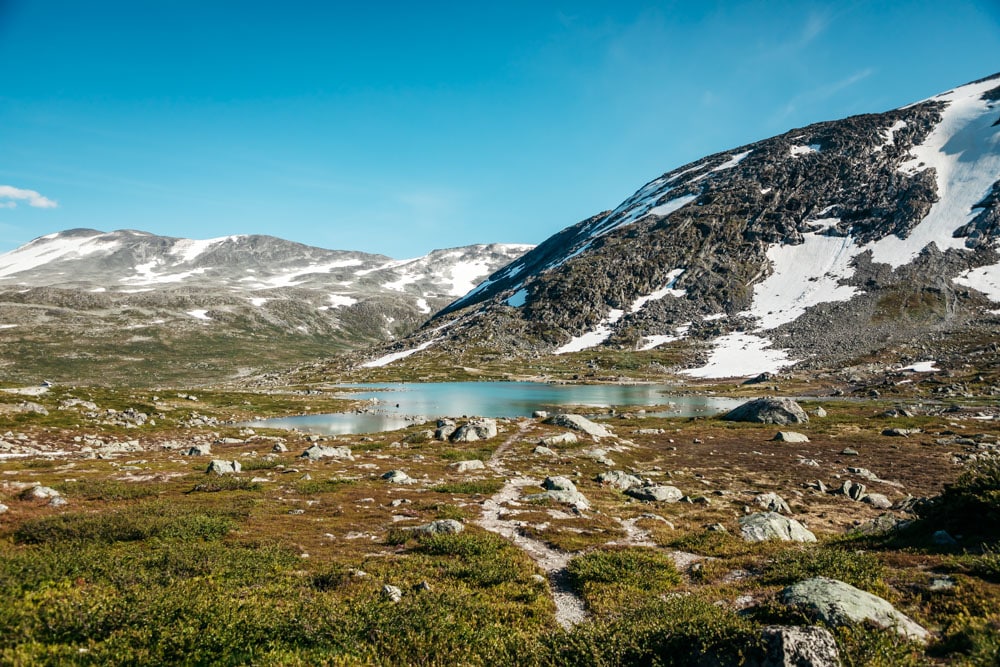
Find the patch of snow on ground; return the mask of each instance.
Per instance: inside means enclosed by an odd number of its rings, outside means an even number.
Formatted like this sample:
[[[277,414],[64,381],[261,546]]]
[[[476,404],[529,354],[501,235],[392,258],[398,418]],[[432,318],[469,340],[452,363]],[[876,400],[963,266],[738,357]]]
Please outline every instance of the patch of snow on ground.
[[[258,297],[253,298],[248,299],[254,307],[261,307],[270,299]]]
[[[37,239],[21,247],[0,256],[0,278],[39,267],[49,262],[59,259],[74,259],[100,252],[109,254],[120,247],[120,241],[101,241],[102,235],[97,235],[81,241],[79,237],[64,238],[56,234]]]
[[[330,307],[333,308],[348,307],[356,304],[358,300],[349,296],[338,294],[331,294],[327,297],[330,302]]]
[[[207,314],[208,310],[202,310],[197,310],[186,311],[188,315],[194,318],[202,320],[212,320]]]
[[[736,166],[752,153],[752,149],[747,151],[734,155],[730,160],[710,170],[714,172],[730,169]]]
[[[489,265],[481,259],[472,261],[459,263],[454,266],[451,272],[452,287],[448,293],[452,296],[462,296],[473,290],[482,278],[486,277],[490,271]]]
[[[201,274],[207,271],[207,268],[199,268],[173,274],[166,274],[158,275],[152,272],[157,263],[155,260],[146,264],[135,266],[137,273],[132,276],[128,276],[120,279],[119,282],[136,285],[168,284],[181,282],[190,277]]]
[[[506,300],[507,305],[517,308],[521,307],[526,303],[527,293],[527,289],[520,289]]]
[[[726,318],[728,314],[724,313],[718,313],[714,314],[703,316],[703,321],[714,321]]]
[[[404,291],[405,286],[411,284],[416,283],[421,276],[414,274],[402,274],[397,280],[382,284],[387,289],[400,292]]]
[[[933,167],[936,172],[938,201],[933,204],[928,214],[904,239],[891,235],[865,246],[873,252],[873,261],[888,264],[895,268],[911,262],[929,243],[934,242],[940,250],[965,248],[965,238],[953,238],[953,232],[973,219],[980,212],[971,208],[981,201],[1000,177],[1000,126],[994,127],[996,111],[988,101],[980,99],[983,94],[997,85],[996,79],[964,86],[932,99],[948,102],[939,123],[922,144],[911,149],[913,159],[899,167],[905,173],[914,174]]]
[[[937,362],[933,360],[926,361],[918,362],[900,369],[906,371],[910,371],[919,373],[932,372],[936,372],[941,370],[935,367]]]
[[[809,145],[795,145],[790,147],[790,152],[792,157],[798,157],[806,154],[820,152],[821,146],[817,144],[811,144]]]
[[[1000,263],[996,264],[980,267],[966,271],[953,279],[953,282],[967,286],[982,293],[993,302],[1000,302]]]
[[[425,342],[413,349],[392,353],[371,361],[361,364],[361,367],[366,368],[382,367],[409,356],[415,353],[426,349],[438,341],[436,339]]]
[[[15,324],[0,324],[0,329],[6,329],[15,328],[19,325]]]
[[[885,140],[883,144],[879,145],[874,148],[874,152],[880,152],[884,146],[894,145],[895,141],[895,133],[900,130],[905,128],[907,125],[906,121],[897,120],[885,132]]]
[[[796,362],[787,358],[787,351],[780,349],[768,349],[773,343],[764,338],[744,333],[731,333],[713,340],[714,347],[706,365],[698,368],[681,371],[684,375],[702,378],[719,378],[752,376],[764,372],[773,372]]]
[[[841,219],[837,217],[829,217],[825,218],[819,218],[806,221],[808,224],[820,227],[822,229],[827,229],[835,226],[840,223]]]
[[[674,330],[674,334],[658,335],[652,335],[644,337],[643,342],[639,348],[639,351],[647,351],[655,348],[663,344],[683,339],[691,327],[691,321],[678,326]]]
[[[612,309],[604,319],[591,331],[572,338],[569,342],[558,348],[554,352],[555,355],[581,351],[594,347],[600,344],[610,337],[613,331],[612,326],[619,321],[624,314],[624,310]]]
[[[666,286],[648,295],[637,298],[631,305],[629,311],[631,313],[638,313],[649,301],[661,299],[668,295],[677,297],[681,297],[686,294],[686,290],[678,290],[673,288],[680,276],[684,273],[685,269],[674,269],[668,273],[668,281]]]
[[[862,251],[850,237],[833,237],[804,233],[804,243],[797,245],[772,244],[766,254],[773,266],[773,273],[755,286],[751,309],[746,313],[758,319],[759,330],[769,330],[796,319],[810,307],[821,303],[850,300],[857,292],[856,287],[839,284],[841,279],[851,276],[854,270],[849,263]]]
[[[212,247],[228,240],[239,238],[236,236],[229,236],[204,240],[184,239],[178,240],[170,251],[170,254],[178,258],[183,262],[191,262]]]
[[[649,209],[646,215],[651,215],[663,217],[667,216],[678,210],[689,203],[697,199],[698,195],[691,194],[679,197],[659,206]]]
[[[418,298],[416,301],[416,305],[419,311],[424,314],[428,314],[431,313],[431,309],[427,302],[425,298]]]
[[[89,290],[90,292],[95,293],[102,293],[107,291],[105,287],[98,287],[93,289]]]

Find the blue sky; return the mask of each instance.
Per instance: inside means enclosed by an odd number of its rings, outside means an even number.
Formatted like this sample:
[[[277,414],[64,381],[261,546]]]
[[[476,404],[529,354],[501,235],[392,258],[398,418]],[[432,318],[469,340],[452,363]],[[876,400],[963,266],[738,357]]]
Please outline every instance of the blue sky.
[[[485,242],[538,243],[562,228],[619,203],[648,180],[690,161],[817,121],[898,107],[1000,70],[1000,1],[682,2],[380,2],[212,0],[0,0],[0,253],[47,233],[69,228],[138,229],[164,235],[201,238],[250,233],[270,234],[312,245],[409,257],[437,248]]]

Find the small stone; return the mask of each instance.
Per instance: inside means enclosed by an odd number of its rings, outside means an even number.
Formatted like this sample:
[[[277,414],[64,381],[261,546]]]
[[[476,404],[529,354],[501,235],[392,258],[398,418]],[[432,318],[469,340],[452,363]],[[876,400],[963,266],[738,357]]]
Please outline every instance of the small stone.
[[[555,436],[546,437],[540,440],[541,446],[550,447],[556,447],[562,445],[572,445],[578,442],[577,436],[573,433],[569,432],[565,432],[565,433]]]
[[[189,448],[184,454],[188,456],[206,456],[212,454],[210,444],[206,443],[197,444]]]
[[[457,520],[450,519],[436,520],[428,524],[411,529],[415,532],[425,534],[456,534],[461,533],[464,529],[464,525]]]
[[[664,502],[671,503],[680,501],[684,496],[683,492],[676,487],[668,485],[651,485],[629,488],[625,493],[631,497],[641,501],[650,502]]]
[[[753,514],[740,518],[739,522],[743,539],[748,542],[760,542],[775,539],[783,541],[810,542],[816,542],[816,537],[796,520],[785,517],[775,512]]]
[[[609,471],[597,475],[596,481],[605,486],[610,486],[622,490],[626,490],[630,488],[642,485],[642,480],[635,476],[622,471]]]
[[[240,462],[235,460],[231,461],[217,460],[213,460],[206,469],[206,473],[219,475],[232,474],[241,472],[242,468]]]
[[[8,506],[1,503],[0,504],[0,514],[3,514],[9,511],[9,507]]]
[[[825,418],[827,415],[827,411],[823,407],[819,406],[811,413],[815,416],[819,418]]]
[[[391,602],[398,603],[402,599],[403,593],[401,589],[395,586],[389,585],[388,584],[383,586],[382,591],[382,596]]]
[[[459,473],[463,473],[472,471],[485,469],[485,465],[482,460],[475,459],[473,460],[456,461],[448,466]]]
[[[30,487],[21,493],[21,497],[25,500],[36,500],[51,499],[61,495],[57,490],[47,487],[38,485]]]
[[[940,546],[956,546],[958,543],[946,530],[939,530],[933,533],[932,538],[933,543]]]
[[[556,452],[549,448],[545,446],[539,445],[534,448],[533,451],[534,454],[544,456],[557,456]]]
[[[60,496],[55,497],[51,498],[48,504],[51,507],[61,507],[67,505],[68,501],[64,498]]]
[[[392,484],[415,484],[417,481],[408,476],[403,470],[392,470],[385,473],[380,478]]]
[[[532,413],[532,417],[538,419],[545,419],[549,417],[549,413],[544,410],[537,410]]]
[[[775,512],[787,514],[792,514],[791,509],[785,500],[777,494],[772,492],[758,494],[754,499],[754,504],[763,509],[769,512]]]
[[[335,447],[317,444],[313,444],[300,455],[300,458],[307,458],[311,460],[319,460],[324,458],[328,458],[350,460],[354,460],[350,448],[343,446],[337,446]]]
[[[289,451],[286,445],[282,443],[276,443],[272,448],[272,452],[277,453],[285,453]]]
[[[846,456],[858,456],[859,452],[857,450],[848,447],[843,449],[839,454]]]
[[[766,657],[761,664],[767,667],[840,667],[841,663],[838,648],[834,637],[828,629],[817,626],[802,627],[792,626],[771,626],[763,629],[762,634],[766,647]]]
[[[862,497],[861,501],[872,506],[873,508],[878,509],[886,510],[891,508],[893,504],[891,500],[887,496],[877,493],[869,493]]]
[[[777,441],[793,443],[802,443],[809,442],[809,438],[804,434],[792,431],[779,431],[772,439],[773,441]]]

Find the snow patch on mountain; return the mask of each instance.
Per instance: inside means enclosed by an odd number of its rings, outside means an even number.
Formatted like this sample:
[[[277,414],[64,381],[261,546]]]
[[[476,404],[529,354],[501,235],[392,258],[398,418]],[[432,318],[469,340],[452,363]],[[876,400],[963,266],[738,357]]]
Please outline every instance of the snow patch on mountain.
[[[797,362],[788,358],[787,350],[771,349],[772,342],[765,338],[745,333],[732,333],[720,337],[712,341],[713,347],[707,363],[702,367],[680,371],[685,375],[701,378],[719,378],[752,376],[764,372],[773,372]]]
[[[940,250],[965,248],[965,238],[953,238],[953,232],[973,219],[978,214],[972,207],[984,199],[1000,176],[1000,126],[994,126],[997,103],[982,99],[983,94],[997,86],[997,81],[992,79],[960,87],[930,99],[947,103],[940,122],[922,143],[911,150],[912,159],[900,167],[902,172],[912,174],[933,168],[936,176],[938,199],[926,217],[903,239],[896,236],[888,236],[865,246],[873,252],[873,260],[897,268],[910,262],[932,241]]]
[[[608,314],[593,330],[575,337],[565,344],[554,351],[554,354],[558,355],[585,350],[599,345],[609,338],[613,332],[613,325],[619,321],[624,314],[624,310],[612,309]]]
[[[425,342],[412,349],[392,353],[379,358],[361,364],[361,367],[368,368],[382,367],[421,351],[425,350],[438,341],[434,339]]]
[[[76,236],[61,236],[57,234],[41,237],[2,256],[3,260],[0,264],[0,277],[5,277],[40,267],[55,260],[80,258],[99,253],[109,253],[121,246],[118,241],[107,242],[93,237],[82,241]]]
[[[961,284],[976,290],[984,294],[991,301],[1000,303],[1000,263],[968,270],[956,277],[953,282]]]
[[[848,237],[824,236],[814,233],[803,234],[804,242],[798,245],[772,244],[767,251],[767,256],[772,264],[772,274],[754,286],[752,305],[746,314],[757,318],[759,330],[769,330],[795,320],[809,308],[820,303],[850,300],[858,292],[857,288],[841,283],[855,273],[851,261],[863,251]]]
[[[668,273],[668,282],[662,289],[655,291],[648,295],[642,296],[634,300],[629,309],[629,313],[638,313],[648,302],[661,299],[667,296],[682,297],[686,294],[686,290],[678,290],[673,288],[679,278],[684,273],[684,269],[674,269]]]

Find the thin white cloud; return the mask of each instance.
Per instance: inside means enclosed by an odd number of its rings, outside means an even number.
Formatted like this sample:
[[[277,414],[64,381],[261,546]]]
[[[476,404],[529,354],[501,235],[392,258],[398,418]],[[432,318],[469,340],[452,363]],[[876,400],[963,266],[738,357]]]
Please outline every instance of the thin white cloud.
[[[58,206],[57,202],[42,195],[36,191],[18,188],[7,185],[0,185],[0,208],[16,208],[18,201],[25,201],[28,206],[39,208],[55,208]]]

